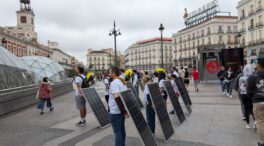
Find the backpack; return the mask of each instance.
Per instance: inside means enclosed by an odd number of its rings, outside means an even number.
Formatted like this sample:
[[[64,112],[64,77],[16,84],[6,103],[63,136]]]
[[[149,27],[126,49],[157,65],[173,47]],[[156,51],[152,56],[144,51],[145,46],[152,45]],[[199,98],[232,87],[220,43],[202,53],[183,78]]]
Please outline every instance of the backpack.
[[[81,88],[89,88],[90,87],[89,82],[86,77],[84,78],[80,75],[77,76],[79,77],[83,80],[82,83]]]

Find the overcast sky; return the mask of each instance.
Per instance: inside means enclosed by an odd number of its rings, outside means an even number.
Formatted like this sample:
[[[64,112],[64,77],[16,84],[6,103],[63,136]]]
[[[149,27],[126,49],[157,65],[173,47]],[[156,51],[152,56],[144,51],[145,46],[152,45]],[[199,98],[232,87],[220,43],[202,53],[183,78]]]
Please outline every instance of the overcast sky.
[[[118,50],[125,51],[128,47],[128,46],[137,41],[159,36],[158,28],[161,21],[165,27],[165,36],[171,37],[171,35],[184,27],[183,18],[184,8],[187,8],[189,12],[198,8],[212,0],[30,0],[36,16],[35,20],[36,30],[38,33],[39,41],[44,44],[47,44],[47,40],[55,41],[59,42],[61,49],[66,52],[76,57],[82,61],[86,61],[87,48],[97,49],[113,47],[113,37],[108,36],[110,29],[113,29],[113,21],[116,19],[117,27],[121,29],[122,35],[118,37],[117,44]],[[16,25],[16,15],[15,11],[19,9],[19,0],[0,0],[0,26],[12,26]],[[218,0],[221,11],[231,11],[233,15],[237,15],[236,7],[239,0]]]

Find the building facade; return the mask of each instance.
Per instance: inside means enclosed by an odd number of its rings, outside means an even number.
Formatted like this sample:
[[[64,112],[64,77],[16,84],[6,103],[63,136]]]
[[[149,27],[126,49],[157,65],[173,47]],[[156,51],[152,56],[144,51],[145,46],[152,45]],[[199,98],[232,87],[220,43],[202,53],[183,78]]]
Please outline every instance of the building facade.
[[[161,38],[157,37],[158,38],[154,38],[141,41],[135,43],[130,46],[125,52],[125,67],[127,68],[131,68],[139,70],[145,70],[152,71],[156,68],[162,66],[162,59]],[[170,68],[173,64],[173,62],[172,57],[173,59],[172,39],[170,38],[163,38],[163,56],[164,68]]]
[[[114,65],[114,60],[113,49],[109,48],[111,49],[104,49],[97,51],[98,50],[88,49],[87,58],[87,64],[89,68],[94,70],[97,71],[105,71],[109,69],[110,67]]]
[[[238,11],[238,17],[239,15],[238,22],[239,34],[239,38],[241,46],[242,47],[244,48],[244,53],[246,57],[247,63],[251,63],[260,56],[264,56],[264,32],[263,28],[264,24],[263,22],[264,16],[264,0],[240,0],[237,7]]]
[[[50,49],[52,53],[52,55],[50,57],[52,60],[58,63],[65,69],[71,69],[76,66],[76,63],[74,57],[66,53],[60,49],[59,48],[59,44],[58,42],[54,42],[48,41],[48,46]]]
[[[174,65],[180,67],[193,68],[194,66],[199,67],[200,53],[201,48],[208,46],[218,46],[220,45],[224,47],[219,48],[215,47],[214,49],[221,49],[236,48],[238,45],[237,34],[238,36],[237,23],[237,18],[239,17],[233,16],[220,16],[216,15],[209,18],[199,23],[199,22],[194,25],[187,27],[172,35],[172,39],[173,53],[173,57]],[[187,10],[184,17],[188,17]]]

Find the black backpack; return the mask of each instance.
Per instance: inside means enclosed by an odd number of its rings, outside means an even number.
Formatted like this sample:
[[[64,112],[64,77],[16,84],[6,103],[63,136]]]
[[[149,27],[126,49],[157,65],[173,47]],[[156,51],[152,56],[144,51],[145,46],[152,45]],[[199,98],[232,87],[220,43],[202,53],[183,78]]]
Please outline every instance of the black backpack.
[[[79,77],[83,80],[82,83],[81,88],[89,88],[90,87],[89,82],[86,77],[84,78],[80,75],[77,76]]]

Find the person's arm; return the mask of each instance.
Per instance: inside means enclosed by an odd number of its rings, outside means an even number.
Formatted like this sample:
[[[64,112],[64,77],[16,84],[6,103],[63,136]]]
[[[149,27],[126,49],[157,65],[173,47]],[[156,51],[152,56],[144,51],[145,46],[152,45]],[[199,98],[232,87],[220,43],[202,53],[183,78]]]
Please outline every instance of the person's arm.
[[[81,84],[83,80],[82,81],[81,77],[76,77],[75,79],[75,83],[77,88],[76,91],[77,89],[81,97],[83,97],[83,95],[81,89],[82,84]]]
[[[138,75],[136,75],[135,74],[133,82],[134,80],[133,85],[134,86],[136,86],[138,81]]]

